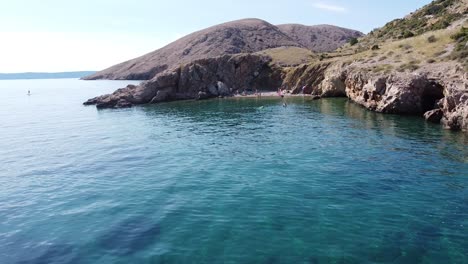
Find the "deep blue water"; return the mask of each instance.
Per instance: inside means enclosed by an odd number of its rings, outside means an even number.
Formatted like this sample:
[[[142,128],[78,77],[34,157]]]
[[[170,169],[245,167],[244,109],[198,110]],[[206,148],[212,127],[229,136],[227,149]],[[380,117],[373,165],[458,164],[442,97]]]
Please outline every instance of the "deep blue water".
[[[98,110],[80,105],[86,99],[124,86],[129,82],[61,80],[0,81],[1,102],[0,113],[0,263],[468,263],[468,135],[444,130],[417,117],[405,117],[372,113],[344,99],[309,100],[305,98],[288,99],[288,107],[284,108],[278,99],[226,99],[170,103],[119,110]]]

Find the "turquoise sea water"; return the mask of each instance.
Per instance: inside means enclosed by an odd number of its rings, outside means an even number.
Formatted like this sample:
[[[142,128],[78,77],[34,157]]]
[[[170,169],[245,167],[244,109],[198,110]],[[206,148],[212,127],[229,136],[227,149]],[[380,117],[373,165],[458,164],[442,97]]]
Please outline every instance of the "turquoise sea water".
[[[124,86],[128,81],[29,80],[25,81],[0,81],[1,100],[0,117],[0,263],[468,263],[468,137],[461,133],[446,131],[419,118],[375,114],[343,99],[309,100],[305,98],[289,99],[286,109],[278,99],[231,99],[170,103],[119,110],[98,110],[80,105],[86,99]]]

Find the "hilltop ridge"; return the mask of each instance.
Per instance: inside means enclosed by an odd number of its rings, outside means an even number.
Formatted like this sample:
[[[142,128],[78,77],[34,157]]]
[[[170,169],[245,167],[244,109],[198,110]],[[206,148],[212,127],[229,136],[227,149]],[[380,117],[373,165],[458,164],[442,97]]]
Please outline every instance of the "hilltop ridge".
[[[331,51],[344,43],[353,36],[361,34],[356,31],[330,26],[323,27],[323,33],[318,25],[311,27],[300,25],[295,25],[302,32],[310,32],[317,41],[316,46],[312,40],[305,41],[305,37],[299,38],[297,34],[287,35],[290,33],[284,25],[280,28],[263,20],[252,18],[248,18],[229,22],[213,26],[187,35],[159,49],[139,57],[113,66],[84,78],[88,80],[99,79],[114,79],[147,80],[164,71],[195,60],[229,54],[252,53],[279,47],[296,47],[306,49],[313,49],[319,46],[318,50],[326,50]],[[338,36],[335,41],[333,36]],[[335,29],[337,33],[332,34]]]
[[[352,38],[358,38],[364,36],[364,34],[358,31],[331,25],[322,25],[306,26],[299,24],[282,24],[277,26],[281,31],[303,46],[312,51],[317,52],[328,52],[333,51],[345,44]]]

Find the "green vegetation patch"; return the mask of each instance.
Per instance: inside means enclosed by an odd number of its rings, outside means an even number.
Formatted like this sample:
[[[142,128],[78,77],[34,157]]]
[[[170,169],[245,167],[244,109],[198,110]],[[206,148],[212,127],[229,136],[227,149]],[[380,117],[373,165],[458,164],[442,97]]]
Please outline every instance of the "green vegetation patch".
[[[420,35],[429,31],[444,29],[448,27],[453,22],[463,17],[463,14],[452,10],[461,4],[459,0],[436,0],[409,16],[403,19],[396,19],[388,23],[382,28],[373,30],[369,35],[380,41],[384,41],[390,39],[404,39]]]
[[[451,36],[452,39],[456,41],[456,45],[450,56],[452,58],[450,59],[458,60],[464,64],[465,69],[468,69],[468,28],[462,27],[459,32],[456,33]]]
[[[401,65],[400,66],[397,70],[400,72],[409,71],[411,72],[416,70],[419,69],[420,66],[419,65],[420,61],[416,60],[412,60],[411,62],[405,63]]]
[[[294,66],[305,63],[309,63],[317,60],[318,56],[309,50],[303,48],[295,47],[279,47],[277,48],[273,48],[258,52],[256,53],[259,54],[266,55],[272,58],[273,63],[283,66]]]
[[[352,46],[356,45],[358,43],[358,39],[353,37],[354,38],[352,38],[349,40],[349,44]]]

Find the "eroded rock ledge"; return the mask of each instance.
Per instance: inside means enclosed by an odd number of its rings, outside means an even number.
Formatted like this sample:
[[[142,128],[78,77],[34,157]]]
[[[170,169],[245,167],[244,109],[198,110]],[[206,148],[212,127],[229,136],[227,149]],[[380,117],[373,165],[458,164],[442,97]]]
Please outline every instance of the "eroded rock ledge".
[[[292,92],[299,92],[298,87],[306,86],[306,92],[321,97],[333,97],[344,96],[370,110],[383,113],[424,116],[427,121],[435,123],[440,123],[447,129],[468,131],[468,82],[466,73],[448,77],[442,73],[435,77],[429,72],[425,71],[409,73],[375,74],[355,68],[345,66],[338,62],[333,64],[327,63],[301,66],[289,71],[285,76],[284,81],[287,87],[292,87]]]
[[[167,101],[194,99],[202,99],[221,96],[229,96],[236,92],[251,89],[259,89],[273,87],[278,87],[281,83],[281,70],[270,65],[271,58],[257,55],[243,54],[245,55],[229,55],[218,57],[198,60],[178,67],[174,69],[165,71],[157,75],[152,79],[143,83],[139,86],[129,85],[125,88],[116,90],[114,93],[101,96],[90,99],[83,104],[88,105],[95,105],[99,108],[117,108],[128,107],[139,104],[156,103]]]
[[[128,107],[139,104],[156,103],[167,101],[193,99],[202,99],[221,96],[229,96],[239,91],[248,90],[275,89],[280,86],[287,87],[293,93],[300,93],[302,87],[306,86],[305,93],[321,97],[346,97],[370,110],[383,113],[415,115],[424,116],[428,121],[441,124],[447,129],[468,131],[468,83],[466,74],[459,78],[435,78],[424,72],[412,73],[374,74],[338,63],[323,63],[300,66],[286,71],[278,68],[270,63],[270,58],[262,56],[242,54],[238,55],[223,56],[195,61],[161,73],[151,80],[145,82],[138,86],[130,85],[125,88],[118,89],[114,93],[93,98],[83,104],[88,105],[94,104],[99,108],[117,108]]]

